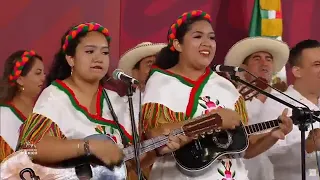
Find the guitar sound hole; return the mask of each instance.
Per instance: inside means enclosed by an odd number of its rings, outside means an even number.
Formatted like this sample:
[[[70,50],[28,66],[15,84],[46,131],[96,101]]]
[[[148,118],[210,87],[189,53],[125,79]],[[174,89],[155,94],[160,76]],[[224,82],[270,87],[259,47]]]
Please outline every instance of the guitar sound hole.
[[[217,147],[221,148],[226,149],[231,145],[233,141],[232,138],[232,134],[228,131],[224,130],[226,131],[215,132],[213,135],[212,139],[217,146]]]

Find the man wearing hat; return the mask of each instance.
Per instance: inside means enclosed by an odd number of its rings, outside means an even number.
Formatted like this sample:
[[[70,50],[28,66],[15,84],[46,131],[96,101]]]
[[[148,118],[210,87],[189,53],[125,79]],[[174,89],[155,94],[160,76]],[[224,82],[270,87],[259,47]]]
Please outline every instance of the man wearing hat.
[[[271,84],[272,76],[279,72],[284,67],[288,60],[290,50],[287,44],[278,40],[265,37],[249,37],[241,40],[231,47],[226,56],[224,64],[230,66],[242,67],[256,76],[267,80],[267,83]],[[246,167],[249,172],[249,179],[256,180],[256,179],[263,180],[270,180],[274,179],[273,174],[273,166],[266,154],[264,153],[256,157],[245,161]],[[246,100],[246,104],[249,118],[249,124],[255,124],[264,121],[270,120],[268,114],[261,113],[267,110],[275,101],[259,93],[258,95],[249,100]],[[242,78],[248,82],[252,81],[256,78],[245,72],[239,73]],[[278,92],[268,87],[265,91],[266,91],[274,95],[278,94]],[[278,116],[282,113],[281,113],[276,115]]]
[[[141,93],[143,93],[145,86],[151,67],[155,63],[156,55],[162,48],[168,45],[164,43],[159,43],[143,42],[125,52],[121,57],[119,61],[118,68],[122,70],[126,74],[133,77],[139,81],[139,86],[135,90],[133,97],[134,112],[136,124],[137,129],[139,126],[140,99]],[[152,164],[154,160],[153,158],[144,158],[147,162],[143,162],[143,164]],[[135,172],[130,172],[129,177],[130,180],[137,179]],[[146,177],[148,177],[149,168],[143,171]],[[125,112],[129,117],[129,109]],[[125,98],[125,102],[127,102],[126,96]],[[130,123],[132,122],[127,122]]]
[[[118,66],[118,70],[119,69],[123,70],[126,74],[131,76],[138,80],[140,82],[139,87],[139,89],[143,92],[148,75],[152,65],[154,64],[156,55],[162,48],[166,46],[166,44],[164,43],[158,43],[144,42],[139,44],[133,48],[124,53],[120,59]]]
[[[304,40],[295,45],[290,51],[289,59],[289,63],[293,75],[295,79],[292,85],[291,84],[284,93],[300,102],[300,103],[297,102],[281,94],[276,94],[277,97],[297,107],[305,107],[299,103],[306,105],[311,111],[320,111],[320,105],[320,43],[316,40]],[[294,126],[292,131],[287,135],[285,140],[277,142],[270,150],[266,152],[273,166],[274,172],[274,180],[301,180],[301,132],[298,126]],[[320,127],[319,122],[313,122],[313,131],[311,125],[306,132],[306,146],[306,180],[319,180],[319,174],[317,164],[316,151],[320,150]],[[263,107],[260,117],[265,118],[259,120],[264,121],[270,119],[276,119],[276,118],[286,106],[275,101],[270,101],[267,107]],[[292,111],[290,108],[288,115],[292,115]],[[308,116],[302,119],[307,120]],[[318,116],[316,112],[315,116]]]

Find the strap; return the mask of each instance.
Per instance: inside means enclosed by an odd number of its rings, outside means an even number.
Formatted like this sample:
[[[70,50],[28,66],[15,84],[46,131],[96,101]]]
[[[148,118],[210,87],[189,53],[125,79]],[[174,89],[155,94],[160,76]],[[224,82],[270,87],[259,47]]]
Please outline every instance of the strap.
[[[109,109],[113,118],[113,119],[116,123],[118,130],[119,130],[122,141],[122,142],[124,146],[125,147],[129,146],[129,142],[127,140],[123,131],[120,126],[118,118],[114,110],[109,97],[105,89],[103,87],[103,94],[105,98]]]

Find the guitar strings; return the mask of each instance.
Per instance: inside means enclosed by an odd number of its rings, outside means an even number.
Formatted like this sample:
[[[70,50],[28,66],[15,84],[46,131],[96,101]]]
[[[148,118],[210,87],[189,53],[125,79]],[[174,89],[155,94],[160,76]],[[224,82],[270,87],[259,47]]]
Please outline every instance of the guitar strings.
[[[159,136],[159,137],[147,140],[145,142],[139,143],[139,146],[141,146],[141,148],[140,150],[144,153],[148,151],[149,150],[150,151],[155,149],[164,145],[168,142],[168,136]],[[190,120],[190,123],[198,120],[203,119],[202,123],[205,122],[207,122],[215,119],[214,114],[206,114],[197,117]],[[126,161],[134,157],[134,150],[132,146],[131,146],[124,149],[123,150],[127,154],[124,159],[124,161]],[[185,134],[189,132],[194,132],[194,131],[186,129],[186,130],[181,129],[177,129],[172,131],[172,135],[176,136]],[[197,129],[197,131],[201,131],[201,129]],[[139,152],[139,155],[143,154]],[[151,143],[148,142],[152,141],[151,142]]]
[[[144,143],[140,143],[142,153],[143,152],[147,152],[149,150],[153,150],[164,145],[168,142],[169,136],[160,136],[155,139],[152,139],[148,140]],[[127,155],[124,159],[124,161],[126,161],[134,157],[134,149],[131,147],[129,147],[124,149],[128,154]],[[178,135],[182,135],[186,133],[180,129],[173,131],[172,135],[176,136]],[[152,141],[151,142],[151,143],[148,142]]]

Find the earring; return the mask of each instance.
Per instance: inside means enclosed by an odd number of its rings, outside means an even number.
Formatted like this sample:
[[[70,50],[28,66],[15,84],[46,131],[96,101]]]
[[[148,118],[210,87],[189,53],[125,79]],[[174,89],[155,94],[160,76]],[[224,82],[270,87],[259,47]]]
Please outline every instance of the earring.
[[[71,76],[73,72],[73,66],[71,66]]]
[[[24,91],[24,87],[22,85],[21,90],[22,91]]]

